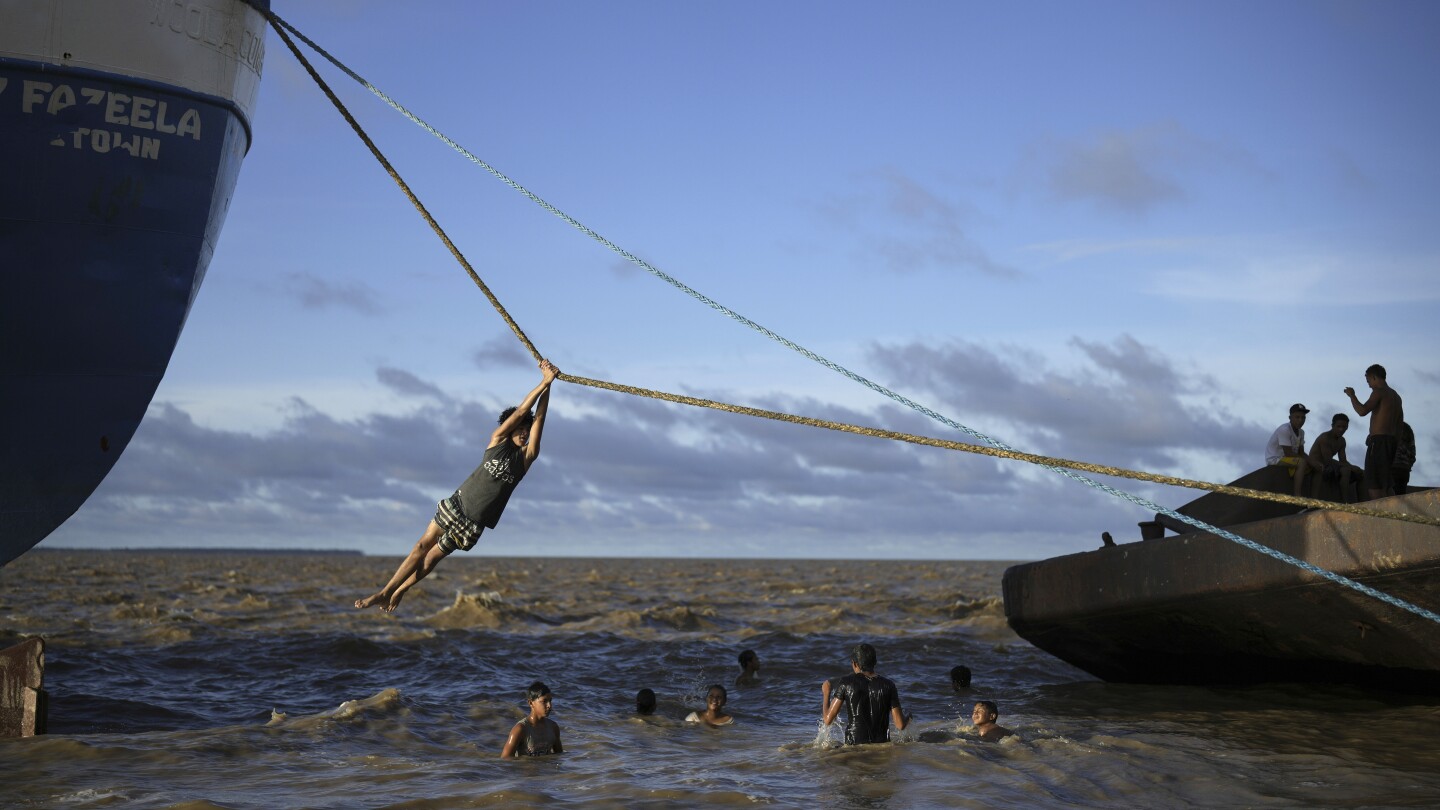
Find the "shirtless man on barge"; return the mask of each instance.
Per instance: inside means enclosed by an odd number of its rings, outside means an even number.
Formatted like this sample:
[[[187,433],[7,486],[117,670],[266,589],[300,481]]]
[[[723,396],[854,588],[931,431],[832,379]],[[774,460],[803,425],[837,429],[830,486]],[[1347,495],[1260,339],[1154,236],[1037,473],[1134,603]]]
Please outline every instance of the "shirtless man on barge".
[[[1398,437],[1403,419],[1403,401],[1398,392],[1388,386],[1385,368],[1377,363],[1366,369],[1365,380],[1373,392],[1364,403],[1359,402],[1354,388],[1346,387],[1344,391],[1350,399],[1354,410],[1361,416],[1371,416],[1364,470],[1364,476],[1369,498],[1374,499],[1395,494],[1392,471],[1392,466],[1398,446]]]

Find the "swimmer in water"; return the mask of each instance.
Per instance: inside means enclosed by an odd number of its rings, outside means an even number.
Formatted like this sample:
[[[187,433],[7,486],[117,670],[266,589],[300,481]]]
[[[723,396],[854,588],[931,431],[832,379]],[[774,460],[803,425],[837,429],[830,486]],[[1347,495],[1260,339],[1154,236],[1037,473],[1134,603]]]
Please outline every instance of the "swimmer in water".
[[[971,685],[972,674],[970,669],[963,665],[959,665],[952,668],[949,674],[953,691],[958,692],[969,689]]]
[[[849,745],[888,742],[888,728],[892,721],[898,730],[903,730],[911,723],[912,716],[903,713],[895,683],[875,673],[877,658],[875,649],[869,644],[862,643],[856,645],[851,654],[852,674],[826,682],[822,690],[830,702],[822,718],[822,725],[829,726],[836,718],[843,706],[849,714],[845,729],[845,743]]]
[[[636,712],[641,715],[650,715],[654,714],[657,703],[657,699],[655,694],[650,688],[643,688],[636,694]]]
[[[726,688],[719,684],[713,684],[707,688],[706,703],[706,709],[702,712],[692,712],[685,718],[687,722],[701,723],[711,727],[716,727],[733,724],[733,717],[724,713],[724,708],[728,699]]]
[[[995,742],[1015,732],[998,725],[998,707],[993,701],[979,701],[974,706],[972,713],[972,721],[981,740]]]
[[[526,689],[526,699],[530,709],[529,715],[514,726],[501,752],[501,758],[563,753],[559,725],[549,718],[552,710],[551,690],[543,682],[535,681]]]
[[[748,686],[757,685],[760,680],[758,676],[761,664],[759,657],[753,650],[748,649],[739,654],[739,663],[742,668],[742,672],[735,680],[736,686]]]

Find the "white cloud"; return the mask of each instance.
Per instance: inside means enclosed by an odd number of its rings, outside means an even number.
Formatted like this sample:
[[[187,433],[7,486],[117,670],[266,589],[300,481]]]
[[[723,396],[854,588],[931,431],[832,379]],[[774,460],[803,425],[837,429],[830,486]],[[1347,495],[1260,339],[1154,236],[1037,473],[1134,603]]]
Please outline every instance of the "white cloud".
[[[1162,173],[1145,152],[1144,145],[1123,134],[1109,133],[1088,144],[1074,144],[1063,150],[1049,169],[1048,178],[1051,190],[1063,200],[1087,200],[1129,211],[1144,211],[1161,203],[1182,198],[1183,194],[1177,183]]]
[[[364,283],[352,281],[336,283],[305,273],[289,273],[286,278],[286,291],[298,299],[302,306],[308,309],[320,309],[335,307],[352,310],[367,315],[380,314],[383,310],[378,292]]]
[[[1076,371],[1064,372],[1050,367],[1050,362],[1033,352],[1007,346],[991,347],[960,341],[874,346],[872,359],[897,374],[901,388],[931,392],[982,433],[1002,428],[1012,435],[993,437],[1028,452],[1157,472],[1176,469],[1178,450],[1201,451],[1229,457],[1247,470],[1256,436],[1269,432],[1210,405],[1193,405],[1194,396],[1219,389],[1216,380],[1185,367],[1127,335],[1108,344],[1075,338],[1070,343],[1081,355]]]
[[[531,367],[535,363],[525,351],[512,333],[507,332],[492,337],[475,350],[471,355],[471,359],[475,366],[480,369],[511,367]]]
[[[1188,199],[1192,193],[1185,179],[1187,173],[1198,169],[1236,171],[1263,177],[1270,176],[1246,151],[1203,137],[1174,121],[1163,121],[1126,130],[1101,131],[1084,140],[1055,139],[1037,144],[1028,151],[1041,170],[1045,189],[1062,201],[1090,202],[1100,208],[1135,214],[1146,213],[1165,204]]]
[[[1019,270],[993,258],[970,233],[970,221],[975,218],[962,202],[947,196],[894,167],[864,174],[857,178],[856,188],[848,194],[830,198],[820,206],[821,213],[854,240],[856,253],[866,262],[878,262],[891,272],[906,273],[937,269],[976,271],[995,278],[1013,279],[1023,275]]]
[[[1440,258],[1423,256],[1359,255],[1339,251],[1325,252],[1270,248],[1267,255],[1221,257],[1180,270],[1159,271],[1151,276],[1150,291],[1158,295],[1179,299],[1246,304],[1259,306],[1312,307],[1406,304],[1440,300]]]
[[[1107,259],[1109,268],[1134,278],[1141,289],[1150,294],[1178,300],[1252,305],[1262,307],[1357,306],[1416,303],[1440,299],[1440,255],[1394,251],[1361,252],[1347,246],[1328,244],[1311,234],[1274,233],[1219,236],[1162,236],[1139,239],[1074,239],[1028,245],[1021,249],[1061,264]]]
[[[1096,239],[1075,239],[1027,245],[1021,249],[1026,252],[1037,253],[1060,262],[1065,262],[1111,255],[1128,255],[1177,254],[1203,248],[1210,240],[1200,237],[1166,237],[1158,238],[1104,240]]]
[[[420,379],[410,372],[390,367],[381,367],[376,370],[377,380],[387,388],[403,396],[412,397],[431,397],[442,402],[448,399],[447,395],[436,386]]]

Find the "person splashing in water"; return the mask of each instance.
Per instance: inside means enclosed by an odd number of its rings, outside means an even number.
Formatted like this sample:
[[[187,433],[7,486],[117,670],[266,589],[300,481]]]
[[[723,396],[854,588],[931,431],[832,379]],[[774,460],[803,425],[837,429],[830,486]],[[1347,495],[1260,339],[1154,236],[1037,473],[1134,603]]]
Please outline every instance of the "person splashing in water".
[[[560,372],[549,360],[540,362],[542,381],[515,407],[508,408],[500,414],[499,425],[493,432],[481,463],[453,494],[438,503],[436,512],[424,533],[385,586],[371,596],[354,601],[355,608],[363,609],[378,605],[384,612],[395,612],[407,591],[432,571],[439,561],[457,549],[471,550],[484,529],[495,527],[513,491],[538,456],[551,385]]]
[[[991,701],[978,701],[974,706],[972,713],[972,722],[975,726],[975,730],[981,740],[995,742],[1015,733],[1008,729],[997,724],[999,714],[997,704]]]
[[[657,698],[653,690],[646,688],[642,688],[637,692],[636,699],[636,713],[647,716],[655,713],[657,705]]]
[[[826,682],[825,697],[829,703],[822,720],[822,725],[829,726],[844,707],[850,715],[845,727],[845,744],[850,745],[887,742],[889,738],[889,726],[892,721],[897,729],[903,731],[910,723],[913,717],[903,713],[897,689],[892,681],[875,673],[877,655],[873,646],[863,643],[855,645],[851,653],[852,674]]]
[[[719,684],[712,684],[707,688],[706,699],[706,710],[699,712],[692,712],[685,718],[687,722],[703,724],[712,728],[732,724],[734,720],[732,716],[725,713],[724,708],[728,700],[728,693],[724,686]]]
[[[738,659],[742,672],[735,680],[736,686],[756,686],[760,681],[758,674],[761,668],[761,662],[757,653],[753,650],[747,649],[740,653]]]

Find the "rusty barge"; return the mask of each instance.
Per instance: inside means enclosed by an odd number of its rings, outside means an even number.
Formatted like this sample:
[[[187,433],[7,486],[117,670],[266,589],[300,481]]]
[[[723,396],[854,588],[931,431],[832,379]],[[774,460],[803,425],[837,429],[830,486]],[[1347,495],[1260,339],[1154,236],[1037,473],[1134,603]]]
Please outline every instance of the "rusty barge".
[[[1010,567],[1003,576],[1005,612],[1012,629],[1035,646],[1106,681],[1158,684],[1254,684],[1276,682],[1321,682],[1440,695],[1440,624],[1174,519],[1140,524],[1148,539]],[[1324,510],[1299,512],[1292,506],[1211,493],[1175,510],[1432,611],[1440,612],[1440,529],[1420,524]],[[1417,489],[1407,494],[1365,503],[1370,507],[1440,517],[1440,489]],[[1276,467],[1240,478],[1236,486],[1282,491],[1286,481],[1268,481]],[[1183,533],[1162,537],[1165,528]]]

